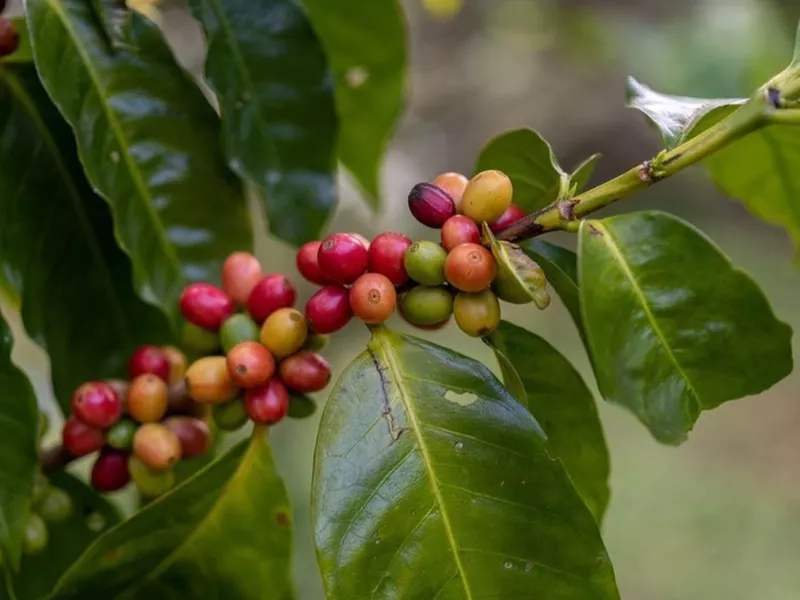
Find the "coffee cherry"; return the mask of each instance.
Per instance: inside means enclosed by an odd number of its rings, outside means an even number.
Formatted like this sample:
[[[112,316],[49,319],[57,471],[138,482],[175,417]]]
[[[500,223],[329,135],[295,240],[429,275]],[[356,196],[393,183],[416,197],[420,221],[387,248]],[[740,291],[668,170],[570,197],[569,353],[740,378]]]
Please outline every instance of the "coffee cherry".
[[[208,426],[203,420],[187,416],[174,416],[165,420],[163,424],[178,438],[181,446],[181,457],[186,459],[201,455],[208,451],[211,445],[211,434]]]
[[[423,285],[430,286],[436,286],[445,283],[444,266],[448,254],[441,246],[430,241],[423,241],[415,243],[404,252],[404,266],[411,279]]]
[[[36,471],[35,478],[31,498],[32,503],[34,506],[41,502],[46,496],[51,486],[48,479],[41,471]]]
[[[132,481],[142,495],[149,498],[156,498],[168,492],[175,486],[176,480],[175,473],[173,469],[159,470],[155,470],[151,469],[135,455],[131,455],[128,459],[128,470]]]
[[[401,311],[404,318],[411,324],[418,327],[435,327],[447,322],[452,314],[453,308],[453,297],[449,290],[442,287],[434,287],[420,286],[412,289],[404,295],[401,305]]]
[[[123,406],[118,396],[110,386],[101,382],[90,382],[79,386],[72,396],[71,407],[74,415],[89,426],[104,429],[109,427],[118,421],[123,411]]]
[[[182,346],[189,350],[201,355],[205,355],[216,352],[220,347],[220,339],[217,333],[208,331],[197,326],[187,321],[183,323],[182,340]]]
[[[302,347],[301,350],[312,352],[320,352],[328,345],[330,337],[329,335],[309,332],[305,342]]]
[[[228,370],[226,358],[222,356],[211,356],[201,358],[192,364],[187,371],[186,380],[187,393],[195,401],[204,404],[218,404],[228,402],[237,396],[240,390],[233,380]]]
[[[242,307],[247,306],[248,300],[253,289],[263,277],[261,265],[255,256],[247,252],[235,252],[227,257],[222,268],[222,279],[223,289],[235,304]]]
[[[168,382],[170,378],[170,364],[167,356],[163,349],[155,346],[142,346],[136,350],[129,360],[128,369],[128,376],[131,381],[140,375],[145,374],[152,374],[162,379],[163,381]]]
[[[183,352],[174,346],[164,346],[162,350],[166,358],[169,365],[169,371],[168,384],[173,385],[183,380],[188,366],[187,358]]]
[[[252,388],[265,384],[272,376],[275,370],[275,362],[273,357],[270,353],[260,342],[242,342],[234,347],[227,355],[227,367],[232,378],[237,385],[243,388]]]
[[[490,226],[492,231],[496,233],[504,229],[525,217],[524,211],[518,206],[512,203],[501,217]]]
[[[499,324],[501,317],[501,309],[496,296],[491,290],[487,289],[477,293],[458,292],[454,301],[453,310],[456,322],[463,332],[472,337],[484,337],[492,333]]]
[[[485,248],[478,244],[467,243],[459,245],[448,254],[445,264],[445,276],[450,283],[459,290],[473,293],[488,288],[495,277],[497,272],[497,264],[493,255]]]
[[[247,413],[251,420],[258,424],[272,425],[280,421],[286,416],[289,406],[289,394],[283,383],[277,378],[273,378],[266,385],[246,391],[244,404]]]
[[[111,448],[106,448],[98,457],[93,466],[90,478],[92,486],[98,491],[107,493],[117,491],[125,487],[131,479],[127,467],[127,453]]]
[[[369,258],[367,249],[363,242],[351,234],[343,233],[337,233],[331,235],[322,242],[318,252],[318,263],[326,277],[330,282],[338,284],[351,284],[362,274],[367,270]]]
[[[459,245],[467,243],[479,244],[481,236],[478,225],[472,220],[462,215],[455,215],[446,221],[442,228],[441,236],[442,246],[448,253]]]
[[[369,270],[374,273],[378,273],[388,278],[394,286],[399,286],[407,282],[409,278],[404,265],[404,254],[407,248],[412,245],[411,239],[400,233],[386,232],[380,234],[373,239],[369,251]]]
[[[284,308],[275,312],[267,319],[262,327],[260,338],[262,344],[277,358],[283,358],[297,352],[305,342],[308,331],[307,321],[302,312],[292,308]]]
[[[126,419],[121,419],[105,433],[105,442],[112,447],[122,450],[130,450],[132,447],[133,439],[137,426],[133,421]]]
[[[133,380],[129,391],[127,407],[129,415],[141,423],[160,421],[168,409],[168,387],[164,381],[153,375],[146,374],[139,376]]]
[[[6,56],[13,54],[19,47],[19,35],[14,25],[10,20],[0,17],[0,58]]]
[[[353,314],[367,324],[377,324],[382,323],[389,319],[393,313],[396,305],[396,293],[394,285],[387,277],[378,273],[368,273],[361,276],[354,284],[349,293],[349,300]]]
[[[76,457],[84,456],[100,450],[103,446],[105,442],[103,432],[101,429],[88,426],[76,417],[72,416],[67,419],[62,430],[62,443],[65,449],[72,455]]]
[[[300,352],[281,361],[279,367],[280,379],[289,389],[299,393],[311,393],[319,391],[326,387],[331,377],[330,367],[326,359],[320,355],[312,352]]]
[[[319,249],[322,243],[321,241],[313,241],[305,244],[299,248],[296,257],[296,266],[301,275],[309,282],[319,285],[325,285],[328,281],[323,271],[319,265],[318,258]]]
[[[262,324],[271,314],[280,309],[294,306],[296,298],[296,289],[284,274],[268,274],[254,288],[248,301],[248,311],[257,324]]]
[[[139,428],[134,437],[133,452],[145,465],[154,470],[166,470],[175,465],[181,458],[181,444],[179,438],[169,429],[161,423],[146,423]]]
[[[258,341],[260,334],[260,328],[250,316],[246,314],[238,314],[229,318],[223,325],[220,331],[220,338],[223,350],[226,354],[235,346],[243,342],[251,341],[253,342]]]
[[[503,173],[496,170],[488,170],[475,175],[470,181],[464,193],[460,209],[461,213],[477,222],[486,222],[490,225],[502,217],[511,204],[513,193],[512,181]]]
[[[208,283],[192,283],[186,287],[180,297],[179,302],[181,313],[188,321],[206,330],[215,332],[219,330],[222,324],[234,311],[233,300],[221,289]]]
[[[310,329],[319,334],[331,334],[345,327],[352,317],[352,312],[349,302],[349,291],[344,287],[329,285],[317,291],[308,301],[305,307],[305,313]]]
[[[464,191],[470,181],[465,176],[459,173],[449,172],[438,176],[431,182],[436,186],[445,191],[452,199],[456,208],[458,213]]]
[[[243,399],[238,398],[228,402],[212,406],[212,418],[219,429],[225,431],[235,431],[242,427],[248,420],[248,416],[245,410]]]
[[[49,539],[47,525],[40,515],[34,512],[31,512],[26,523],[23,535],[22,552],[26,555],[30,556],[39,554],[46,549]]]
[[[71,497],[63,490],[53,486],[49,486],[43,498],[36,504],[35,508],[36,512],[48,523],[55,523],[62,522],[68,518],[72,513],[73,505]]]
[[[455,204],[453,199],[442,189],[430,183],[419,183],[413,187],[408,197],[408,203],[411,214],[421,223],[432,228],[441,228],[445,221],[455,214]]]

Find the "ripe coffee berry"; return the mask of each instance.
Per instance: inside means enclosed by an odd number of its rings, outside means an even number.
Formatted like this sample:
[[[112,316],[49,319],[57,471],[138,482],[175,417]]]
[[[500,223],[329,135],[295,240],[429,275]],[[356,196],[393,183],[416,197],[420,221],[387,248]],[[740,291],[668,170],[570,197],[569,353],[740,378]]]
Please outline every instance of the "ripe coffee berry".
[[[72,416],[67,419],[62,430],[62,443],[64,447],[72,456],[81,457],[90,454],[99,450],[104,446],[105,441],[103,431],[98,428],[91,427],[87,425],[74,416]]]
[[[137,426],[134,422],[128,419],[122,419],[105,432],[105,437],[106,443],[110,446],[120,450],[130,450],[132,447],[133,439]]]
[[[479,244],[468,243],[459,245],[448,254],[445,264],[445,275],[448,281],[457,289],[468,292],[478,292],[489,287],[494,279],[497,272],[497,265],[492,253]]]
[[[222,279],[223,289],[235,304],[242,307],[246,306],[252,290],[262,278],[263,274],[261,266],[257,258],[248,252],[235,252],[227,257],[222,267]]]
[[[168,469],[175,465],[181,458],[181,443],[177,436],[164,425],[160,423],[146,423],[139,428],[134,437],[133,452],[145,465],[154,470],[163,470]]]
[[[71,407],[74,415],[89,426],[104,429],[109,427],[119,420],[123,411],[123,405],[113,388],[107,384],[99,382],[90,382],[79,386],[72,396]]]
[[[0,17],[0,57],[8,56],[14,53],[19,48],[19,35],[13,23],[6,18]]]
[[[168,388],[165,382],[156,376],[149,374],[139,376],[132,381],[129,390],[127,408],[131,417],[140,422],[153,422],[160,421],[167,411],[168,405]]]
[[[448,252],[452,251],[456,246],[467,243],[472,243],[476,244],[480,243],[480,231],[476,222],[463,215],[454,215],[445,222],[442,228],[441,235],[442,247]]]
[[[230,401],[239,394],[239,390],[228,370],[226,358],[222,356],[212,356],[201,358],[192,364],[187,371],[186,380],[187,393],[193,399],[200,404],[220,404]]]
[[[98,457],[93,466],[90,479],[93,487],[100,492],[112,492],[117,491],[125,487],[130,480],[130,477],[127,465],[127,454],[121,451],[111,448],[106,448]]]
[[[238,314],[229,318],[223,325],[220,331],[220,339],[223,351],[227,353],[235,346],[240,343],[248,341],[258,341],[260,333],[260,328],[250,316],[246,314]]]
[[[164,420],[164,426],[176,435],[181,445],[181,457],[185,459],[191,458],[205,453],[211,447],[211,434],[208,426],[203,420],[186,416],[174,416]]]
[[[277,358],[283,358],[297,352],[306,341],[308,326],[305,316],[298,310],[291,308],[283,308],[272,314],[265,322],[262,328],[260,339],[262,344]]]
[[[181,295],[179,302],[182,315],[191,323],[206,330],[215,332],[219,330],[222,324],[234,311],[233,301],[222,289],[207,283],[192,283],[186,287]]]
[[[369,249],[369,270],[374,273],[378,273],[388,278],[394,286],[401,286],[408,281],[409,277],[404,265],[404,254],[407,248],[412,245],[411,239],[400,233],[386,232],[380,234],[373,239]]]
[[[423,328],[436,327],[447,322],[452,314],[453,308],[453,297],[450,291],[442,287],[435,287],[419,286],[412,289],[404,295],[401,305],[401,314],[412,325]]]
[[[140,375],[145,374],[153,374],[165,381],[168,382],[170,378],[170,365],[169,360],[165,352],[161,348],[153,346],[142,346],[136,350],[129,360],[128,369],[128,376],[131,381]]]
[[[501,317],[501,310],[497,298],[491,290],[487,289],[477,293],[471,293],[459,292],[454,300],[453,311],[456,322],[463,332],[472,337],[484,337],[492,333],[498,327]]]
[[[353,316],[349,301],[349,291],[344,287],[329,285],[317,291],[308,301],[305,308],[305,313],[310,329],[318,334],[331,334],[345,327]]]
[[[350,234],[342,233],[337,233],[331,235],[322,242],[318,252],[318,263],[324,274],[330,282],[340,284],[351,284],[368,269],[368,253],[367,249],[362,241]]]
[[[269,425],[275,424],[285,417],[289,408],[289,394],[283,383],[277,378],[273,378],[266,385],[246,391],[244,404],[247,413],[251,420],[258,424]]]
[[[441,228],[445,221],[455,214],[455,204],[453,200],[444,190],[430,183],[419,183],[413,187],[408,197],[409,210],[420,223],[432,228]]]
[[[511,204],[513,193],[512,181],[503,173],[496,170],[489,170],[479,173],[471,179],[464,193],[460,207],[461,213],[477,222],[486,222],[490,225],[502,217]]]
[[[212,418],[219,429],[225,431],[235,431],[242,427],[248,420],[248,416],[245,410],[243,399],[238,398],[226,403],[212,406]]]
[[[323,271],[319,265],[318,256],[319,249],[322,243],[321,241],[313,241],[305,244],[299,248],[296,257],[296,264],[299,272],[309,282],[319,285],[325,285],[328,281]]]
[[[447,258],[447,253],[442,247],[432,241],[421,241],[415,243],[407,249],[404,255],[404,265],[411,279],[423,285],[430,286],[439,285],[445,283],[444,265]]]
[[[296,299],[296,290],[287,277],[282,274],[270,274],[263,277],[254,288],[247,303],[249,313],[256,323],[261,324],[272,314],[279,309],[293,306]]]
[[[459,173],[449,172],[438,176],[431,182],[436,186],[443,190],[450,196],[454,203],[456,208],[456,212],[458,212],[464,191],[470,181],[465,176]]]
[[[525,217],[524,211],[518,206],[512,203],[501,217],[490,226],[492,231],[496,233],[504,229]]]
[[[331,373],[328,362],[321,356],[313,352],[300,352],[282,361],[279,366],[280,380],[290,389],[299,393],[312,393],[324,389],[330,381]]]
[[[366,237],[359,233],[353,232],[349,232],[346,234],[352,236],[355,238],[369,251],[371,244],[369,240]]]
[[[188,364],[185,354],[178,349],[172,346],[164,346],[162,350],[166,358],[169,365],[169,375],[167,383],[171,385],[179,382],[184,379]]]
[[[261,344],[257,342],[242,342],[231,349],[226,358],[229,372],[235,383],[242,388],[253,388],[264,384],[271,378],[275,370],[275,362],[271,353]]]
[[[163,495],[174,487],[176,479],[174,470],[169,469],[156,471],[149,468],[139,459],[135,455],[131,455],[128,459],[128,468],[131,480],[142,495],[146,497],[153,498]]]
[[[393,313],[396,305],[396,293],[394,285],[387,277],[378,273],[367,273],[358,278],[349,291],[349,301],[353,314],[367,324],[377,324],[382,323],[389,319]]]

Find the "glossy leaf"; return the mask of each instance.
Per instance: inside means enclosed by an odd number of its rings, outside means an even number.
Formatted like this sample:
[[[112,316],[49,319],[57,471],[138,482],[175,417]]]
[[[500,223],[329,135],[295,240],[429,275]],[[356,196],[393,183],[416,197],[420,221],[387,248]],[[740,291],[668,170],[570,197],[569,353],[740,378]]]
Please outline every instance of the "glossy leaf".
[[[171,492],[153,502],[120,525],[104,534],[83,554],[58,583],[53,596],[58,599],[95,597],[107,600],[122,598],[172,599],[176,597],[287,600],[294,598],[290,574],[291,532],[289,507],[285,487],[277,473],[265,431],[257,427],[250,442],[243,441]]]
[[[90,183],[112,206],[117,238],[132,260],[136,287],[141,296],[154,303],[173,318],[177,316],[177,299],[186,280],[218,281],[220,264],[230,251],[251,247],[251,230],[240,183],[226,167],[219,145],[219,119],[188,74],[178,67],[157,27],[138,13],[130,12],[124,47],[112,49],[91,3],[80,0],[28,0],[26,5],[37,67],[45,88],[74,130],[80,155]]]
[[[543,432],[529,412],[509,394],[485,366],[450,350],[418,339],[376,329],[367,350],[350,365],[335,386],[324,409],[316,448],[312,509],[319,558],[328,600],[367,598],[418,600],[436,598],[460,599],[541,597],[549,600],[618,598],[613,572],[593,518],[576,493],[560,463],[547,457]]]
[[[570,175],[570,182],[575,191],[579,192],[587,186],[594,172],[597,162],[603,155],[595,153],[582,162]]]
[[[295,0],[190,0],[192,11],[204,29],[209,45],[206,63],[206,75],[221,104],[225,148],[233,170],[259,186],[271,233],[295,245],[319,238],[337,202],[334,177],[337,127],[332,79],[322,47],[306,15]]]
[[[338,148],[340,160],[355,177],[376,207],[379,203],[379,172],[383,156],[404,105],[407,66],[406,49],[405,17],[397,0],[336,0],[302,0],[331,63],[335,81],[336,105],[341,124]]]
[[[310,417],[317,411],[317,404],[311,397],[304,395],[299,395],[295,394],[290,396],[290,403],[288,415],[289,418],[304,419]]]
[[[487,224],[483,222],[483,232],[484,240],[488,241],[493,255],[497,263],[497,273],[493,285],[501,299],[517,304],[524,304],[533,301],[541,310],[549,306],[550,298],[546,290],[546,281],[544,272],[518,245],[505,241],[498,241]]]
[[[505,353],[508,350],[504,348],[502,350],[495,344],[490,336],[481,338],[494,352],[499,364],[504,384],[507,389],[518,402],[530,410],[525,386],[514,364]]]
[[[662,212],[643,212],[581,223],[579,249],[579,274],[581,301],[588,344],[601,392],[607,400],[624,405],[634,412],[660,442],[676,444],[684,440],[703,410],[709,410],[725,402],[764,391],[792,371],[791,328],[777,319],[761,290],[747,274],[734,268],[727,257],[705,236],[687,223]]]
[[[576,488],[600,524],[609,502],[609,455],[594,399],[581,376],[566,358],[545,340],[537,335],[503,320],[499,327],[490,337],[491,346],[497,351],[505,382],[516,374],[523,384],[529,409],[547,433],[547,445],[550,455],[560,459]],[[513,373],[508,373],[503,367],[504,358],[511,363]]]

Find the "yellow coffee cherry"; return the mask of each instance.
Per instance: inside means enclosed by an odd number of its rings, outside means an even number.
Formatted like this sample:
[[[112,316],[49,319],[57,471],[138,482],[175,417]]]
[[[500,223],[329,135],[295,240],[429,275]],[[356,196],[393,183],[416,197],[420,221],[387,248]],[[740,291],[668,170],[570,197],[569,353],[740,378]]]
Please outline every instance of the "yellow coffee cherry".
[[[498,220],[504,214],[511,204],[513,196],[513,188],[511,180],[502,171],[488,170],[477,174],[471,179],[464,192],[459,211],[464,215],[479,223],[484,222],[491,224]]]

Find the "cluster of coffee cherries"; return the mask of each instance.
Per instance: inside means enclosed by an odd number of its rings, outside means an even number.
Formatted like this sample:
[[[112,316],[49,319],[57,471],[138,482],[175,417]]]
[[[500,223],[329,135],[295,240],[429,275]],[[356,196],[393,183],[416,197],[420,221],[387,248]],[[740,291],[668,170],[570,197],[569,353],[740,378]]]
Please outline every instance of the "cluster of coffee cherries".
[[[98,453],[91,471],[91,485],[100,492],[112,492],[125,488],[131,480],[144,497],[158,497],[176,484],[174,468],[181,459],[189,459],[205,453],[211,445],[210,430],[205,420],[197,416],[177,414],[170,410],[170,393],[176,389],[180,395],[188,363],[185,354],[173,347],[141,346],[130,358],[128,365],[129,381],[115,380],[86,382],[76,389],[71,399],[71,413],[62,430],[62,446],[73,458]]]
[[[296,288],[285,275],[278,273],[265,274],[257,258],[250,253],[236,252],[227,257],[222,267],[222,288],[206,283],[192,283],[185,288],[180,299],[180,309],[186,320],[196,327],[218,335],[222,353],[202,357],[189,366],[185,378],[188,395],[198,404],[211,405],[214,422],[221,430],[236,430],[250,420],[257,424],[274,425],[288,414],[292,397],[322,390],[330,382],[331,372],[328,363],[318,352],[326,344],[326,337],[314,334],[305,315],[294,307],[297,297]]]
[[[19,34],[11,21],[4,17],[0,16],[0,58],[10,55],[16,51],[19,45]],[[6,6],[6,0],[0,0],[0,13],[3,12]]]

